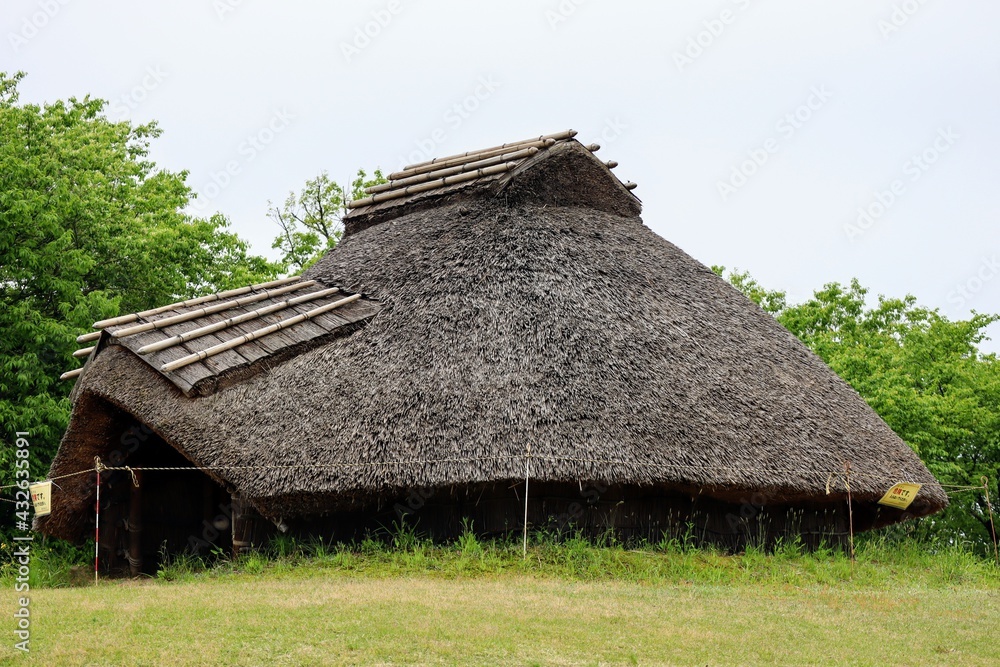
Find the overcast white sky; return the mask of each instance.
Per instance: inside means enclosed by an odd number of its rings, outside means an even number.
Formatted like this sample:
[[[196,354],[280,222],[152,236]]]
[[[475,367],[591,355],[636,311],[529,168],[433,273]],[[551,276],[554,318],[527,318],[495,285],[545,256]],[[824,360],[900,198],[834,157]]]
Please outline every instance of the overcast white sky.
[[[601,158],[619,161],[618,177],[637,182],[646,224],[702,262],[747,269],[764,284],[802,300],[823,283],[858,278],[875,292],[899,297],[909,292],[955,319],[971,311],[1000,312],[1000,206],[994,181],[1000,173],[1000,4],[994,0],[726,0],[688,2],[381,0],[353,3],[245,0],[176,0],[165,2],[58,0],[6,0],[3,14],[0,68],[26,71],[21,100],[39,102],[89,94],[112,100],[111,116],[158,121],[165,133],[153,145],[153,158],[162,168],[190,171],[189,183],[201,194],[199,211],[225,213],[259,253],[268,254],[276,229],[266,217],[268,199],[278,201],[324,169],[343,183],[360,167],[393,170],[405,163],[574,127],[583,141],[602,143]]]

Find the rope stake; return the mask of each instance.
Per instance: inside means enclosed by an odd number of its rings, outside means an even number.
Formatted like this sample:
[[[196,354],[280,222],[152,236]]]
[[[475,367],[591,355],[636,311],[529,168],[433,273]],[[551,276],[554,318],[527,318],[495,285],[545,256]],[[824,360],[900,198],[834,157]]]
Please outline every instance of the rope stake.
[[[95,457],[96,485],[95,531],[94,580],[96,585],[98,584],[99,572],[99,547],[100,525],[100,500],[101,472],[103,465],[99,457]]]
[[[998,541],[996,529],[994,522],[992,505],[990,500],[988,484],[988,479],[985,475],[981,477],[982,486],[985,496],[985,500],[990,520],[990,524],[995,553],[995,557],[997,565],[1000,566],[1000,547],[998,547]]]
[[[850,476],[851,472],[850,467],[850,461],[845,461],[845,484],[847,495],[849,514],[849,538],[850,554],[852,563],[855,563],[855,547],[854,542],[853,519],[852,496],[850,485]]]
[[[528,520],[528,501],[529,481],[530,469],[531,445],[529,441],[527,448],[525,459],[525,504],[524,515],[523,538],[523,557],[526,558],[527,554],[527,542]]]

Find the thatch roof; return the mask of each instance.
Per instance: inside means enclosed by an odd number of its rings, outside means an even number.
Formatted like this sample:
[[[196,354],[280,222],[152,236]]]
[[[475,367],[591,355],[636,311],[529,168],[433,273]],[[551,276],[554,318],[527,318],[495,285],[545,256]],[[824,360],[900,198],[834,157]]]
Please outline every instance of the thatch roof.
[[[302,277],[377,301],[379,312],[357,328],[208,395],[191,397],[125,345],[109,345],[91,360],[79,381],[72,419],[51,474],[86,468],[107,449],[116,409],[134,415],[199,466],[227,466],[209,473],[275,520],[349,505],[353,500],[413,488],[524,480],[528,447],[532,479],[650,485],[740,502],[751,494],[774,501],[843,502],[843,466],[850,461],[854,502],[873,503],[898,480],[924,483],[910,515],[928,514],[948,504],[945,494],[917,457],[852,389],[791,334],[717,275],[642,224],[638,200],[587,147],[565,137],[499,175],[418,193],[403,205],[374,201],[353,210],[344,240]],[[74,538],[92,496],[81,477],[65,482],[61,509],[39,524],[47,532]]]

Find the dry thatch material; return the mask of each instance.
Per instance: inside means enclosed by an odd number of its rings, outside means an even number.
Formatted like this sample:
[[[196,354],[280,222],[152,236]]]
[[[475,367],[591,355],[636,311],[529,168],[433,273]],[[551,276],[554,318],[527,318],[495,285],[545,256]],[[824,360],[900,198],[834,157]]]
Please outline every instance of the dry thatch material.
[[[417,196],[406,205],[373,204],[350,214],[345,238],[303,277],[367,296],[381,303],[381,311],[363,327],[208,396],[189,397],[124,346],[109,346],[92,359],[79,384],[72,420],[53,467],[53,476],[87,467],[114,447],[119,409],[135,416],[197,465],[232,467],[210,473],[273,520],[322,512],[403,489],[525,483],[525,451],[532,450],[531,479],[544,483],[588,481],[671,490],[739,503],[750,494],[776,502],[842,503],[845,495],[839,472],[849,460],[854,506],[873,504],[896,480],[924,483],[909,515],[925,515],[948,504],[945,494],[917,457],[850,387],[786,330],[710,270],[642,225],[638,201],[601,161],[574,140],[565,140],[528,158],[511,172]],[[45,532],[75,538],[93,499],[85,478],[66,479],[54,513],[38,523]],[[886,510],[882,523],[901,519],[897,510]]]

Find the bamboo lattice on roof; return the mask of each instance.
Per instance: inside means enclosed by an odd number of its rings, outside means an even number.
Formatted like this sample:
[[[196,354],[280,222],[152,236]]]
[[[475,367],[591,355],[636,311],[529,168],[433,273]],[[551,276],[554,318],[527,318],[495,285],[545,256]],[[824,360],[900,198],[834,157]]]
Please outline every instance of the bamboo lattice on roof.
[[[529,148],[484,159],[434,171],[427,172],[413,176],[366,188],[365,192],[369,194],[376,194],[457,174],[477,170],[499,164],[532,156],[538,152],[539,147],[529,147]]]
[[[288,285],[275,289],[206,307],[200,309],[153,321],[116,331],[111,334],[116,338],[123,338],[155,329],[160,329],[175,324],[192,320],[211,314],[257,302],[306,287],[314,285],[316,281],[304,281],[292,285]]]
[[[378,311],[378,304],[363,301],[360,294],[345,295],[339,287],[327,287],[314,280],[304,280],[296,276],[187,300],[161,307],[97,322],[103,329],[79,337],[80,343],[92,343],[74,353],[75,358],[94,358],[105,345],[121,345],[140,355],[186,393],[201,391],[212,378],[238,369],[260,367],[264,360],[286,357],[285,350],[300,349],[333,336],[345,326],[366,321]],[[80,377],[83,367],[61,374],[60,379],[67,380]],[[105,343],[91,344],[100,339],[104,330],[110,334]],[[258,327],[248,326],[255,321],[263,324]]]
[[[434,165],[450,161],[458,160],[463,158],[467,159],[483,153],[496,151],[509,150],[513,148],[521,148],[528,144],[532,144],[536,142],[544,142],[548,140],[558,141],[572,138],[576,136],[577,132],[571,129],[561,132],[508,143],[492,147],[434,159],[424,162],[409,165],[403,170],[410,170],[429,165]]]
[[[170,372],[195,362],[200,361],[243,344],[282,330],[357,300],[362,295],[356,294],[329,304],[313,309],[307,312],[260,329],[255,330],[238,338],[233,339],[166,364],[161,367],[162,372]]]
[[[541,151],[546,151],[558,144],[573,141],[577,133],[574,129],[544,135],[478,150],[446,156],[408,165],[396,172],[389,174],[388,182],[368,187],[364,191],[369,196],[349,202],[345,205],[350,211],[347,218],[380,209],[379,204],[395,208],[408,203],[421,195],[445,194],[460,188],[496,180],[520,167]],[[594,143],[582,146],[593,154],[601,148],[599,144]],[[603,163],[609,170],[618,164],[611,161]]]
[[[515,161],[502,164],[475,171],[442,178],[420,185],[409,186],[399,190],[392,190],[376,194],[364,199],[352,201],[347,204],[347,208],[359,208],[384,201],[402,198],[414,194],[430,191],[448,185],[470,181],[495,174],[503,173],[511,170],[518,165]]]
[[[200,304],[248,293],[259,290],[288,284],[299,280],[300,276],[291,277],[235,289],[201,297],[194,298],[148,310],[105,320],[94,323],[93,328],[102,329],[132,322],[171,310]]]
[[[221,330],[226,328],[282,310],[288,309],[290,306],[325,297],[332,294],[340,292],[340,288],[331,288],[308,294],[264,307],[212,324],[201,327],[158,342],[147,345],[139,349],[138,353],[142,355],[162,350]]]

